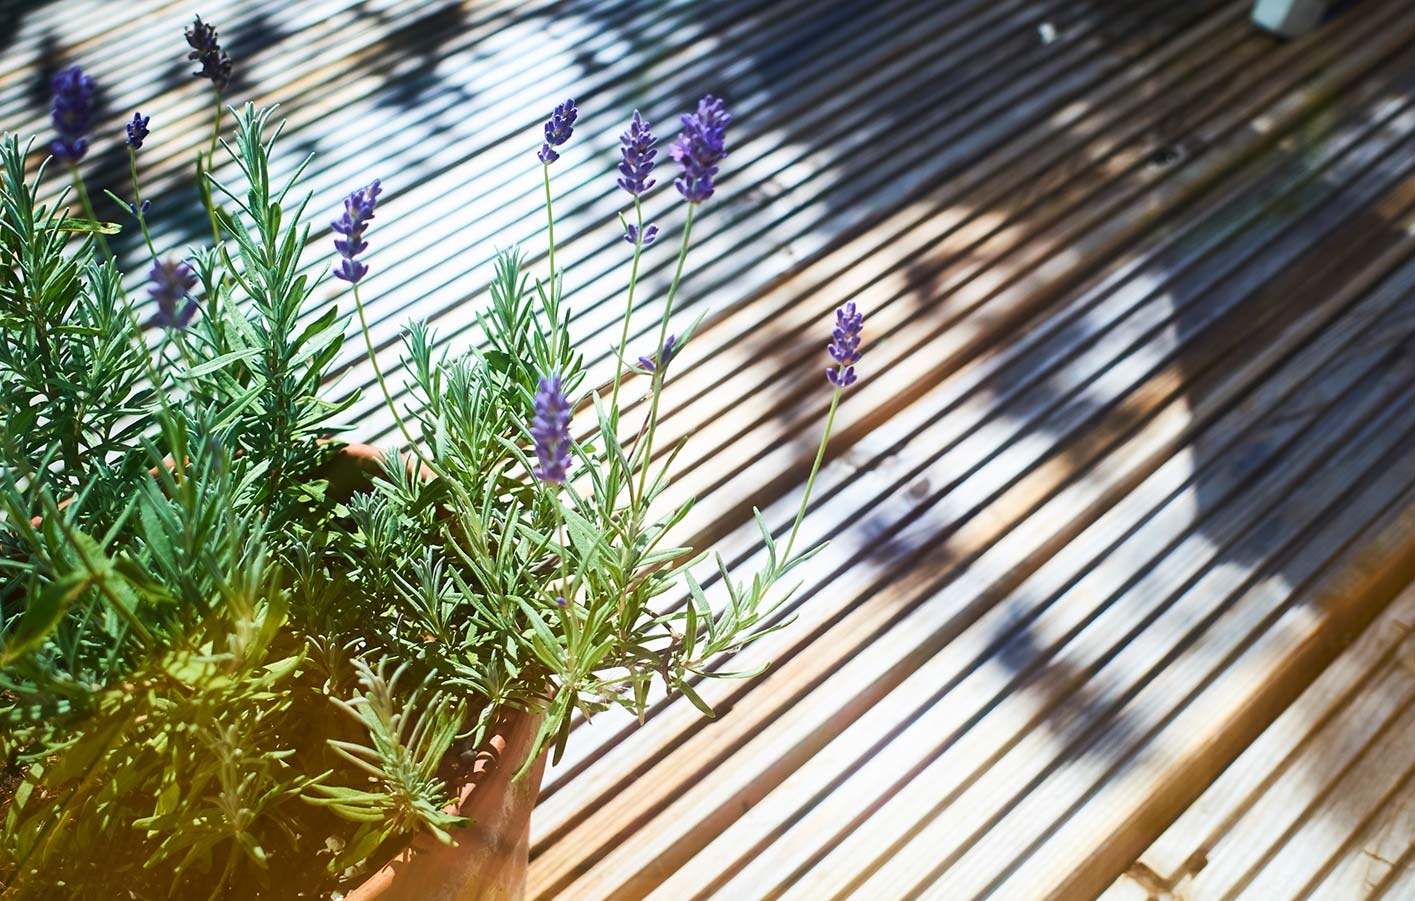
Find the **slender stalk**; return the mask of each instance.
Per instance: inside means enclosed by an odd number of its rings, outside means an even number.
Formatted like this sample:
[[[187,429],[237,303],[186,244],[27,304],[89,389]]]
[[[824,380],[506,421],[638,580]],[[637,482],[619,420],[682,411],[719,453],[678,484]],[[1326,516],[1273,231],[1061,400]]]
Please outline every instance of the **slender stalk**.
[[[198,150],[197,157],[197,172],[199,193],[209,216],[215,246],[220,246],[221,242],[220,232],[215,211],[215,203],[206,174],[214,169],[214,157],[219,135],[222,110],[221,102],[222,94],[217,92],[213,118],[213,127],[204,167],[202,161],[202,154]]]
[[[618,399],[623,375],[626,350],[641,255],[643,248],[643,218],[640,198],[635,195],[635,209],[637,224],[637,239],[635,243],[625,310],[616,363],[616,370],[609,409],[612,420],[617,428],[618,414]]]
[[[834,391],[824,430],[810,474],[807,480],[802,500],[784,551],[778,563],[785,564],[790,558],[790,554],[807,509],[815,481],[820,469],[833,426],[843,388],[837,387]]]
[[[69,166],[76,192],[85,215],[92,222],[97,223],[98,219],[90,200],[77,165],[71,162]],[[111,263],[114,258],[104,236],[98,232],[93,232],[94,236],[106,259]]]
[[[568,591],[569,585],[567,562],[565,524],[564,512],[557,499],[555,506],[558,524],[558,535],[560,546],[559,550],[561,585],[561,591]],[[566,598],[568,604],[569,599]]]
[[[560,599],[564,601],[564,606],[556,605],[562,622],[566,629],[571,649],[577,642],[577,625],[574,613],[574,603],[568,571],[566,529],[564,511],[557,497],[553,499],[558,525],[557,529],[559,545],[558,551],[560,567]],[[573,655],[570,660],[573,669]]]
[[[690,204],[688,210],[674,275],[666,298],[657,345],[658,360],[662,360],[668,325],[677,291],[679,286],[689,245],[696,204]],[[659,365],[654,375],[651,405],[643,426],[643,462],[638,492],[640,499],[644,496],[648,472],[652,455],[652,448],[657,422],[657,416],[666,366]]]
[[[157,262],[157,256],[142,209],[142,202],[135,153],[133,149],[129,146],[128,151],[130,166],[130,172],[134,198],[134,210],[147,247],[154,261]]]
[[[352,287],[357,312],[368,355],[386,404],[392,414],[410,449],[421,465],[428,463],[419,450],[418,446],[397,407],[389,390],[373,344],[357,282]]]
[[[176,347],[186,366],[190,368],[194,366],[195,362],[183,336],[184,332],[181,328],[172,328],[167,330],[167,335],[163,341],[170,340]]]
[[[556,280],[554,222],[552,207],[552,197],[550,181],[550,163],[542,163],[544,181],[545,201],[548,225],[548,244],[549,286],[550,298],[554,301],[557,297],[557,285]]]
[[[213,127],[207,155],[209,163],[213,160],[219,136],[220,124],[222,113],[222,93],[218,90],[215,102]]]

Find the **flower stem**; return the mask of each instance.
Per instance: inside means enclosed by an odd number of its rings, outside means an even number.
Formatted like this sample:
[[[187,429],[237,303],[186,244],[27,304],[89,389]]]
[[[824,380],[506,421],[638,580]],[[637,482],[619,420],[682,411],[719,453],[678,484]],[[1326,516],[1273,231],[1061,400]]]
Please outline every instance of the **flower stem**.
[[[624,357],[627,350],[627,342],[641,255],[643,248],[643,218],[640,198],[635,195],[635,210],[637,222],[637,239],[635,243],[627,298],[616,363],[616,370],[609,409],[613,423],[617,426],[618,418],[618,400],[624,369]]]
[[[816,478],[819,472],[831,433],[842,392],[838,386],[834,391],[824,430],[810,474],[807,480],[802,500],[783,554],[778,562],[784,565],[790,558],[790,554],[806,512]]]
[[[552,197],[550,179],[550,167],[548,163],[542,163],[543,172],[546,210],[548,225],[548,245],[549,287],[550,297],[552,301],[556,299],[557,287],[556,282],[554,220],[552,208]]]
[[[97,224],[98,220],[85,187],[77,165],[70,162],[72,178],[81,207],[88,219]],[[114,261],[113,255],[103,235],[95,231],[94,236],[105,257],[110,263]]]
[[[222,97],[219,91],[216,97],[213,119],[213,128],[204,168],[201,153],[197,153],[198,185],[199,192],[209,217],[215,246],[220,246],[221,242],[220,232],[215,211],[215,203],[207,176],[214,168],[214,155],[219,136],[222,109],[221,102]]]
[[[360,295],[358,283],[352,284],[353,294],[360,323],[361,330],[372,366],[385,401],[397,424],[408,444],[411,451],[422,465],[426,463],[402,416],[399,412],[388,388],[380,365],[378,361]]]
[[[135,151],[129,146],[128,152],[132,185],[134,197],[134,210],[147,247],[154,261],[157,262],[157,256],[142,209],[142,205]]]
[[[213,127],[207,155],[209,163],[213,160],[219,137],[220,125],[222,113],[222,95],[219,90],[216,96],[213,120]]]
[[[665,303],[657,345],[657,359],[661,361],[664,355],[663,350],[674,301],[680,282],[689,245],[696,204],[689,205],[675,271]],[[649,412],[645,420],[644,430],[643,463],[638,491],[639,497],[643,499],[652,453],[652,448],[657,422],[657,417],[666,366],[659,365],[654,374],[652,398]]]

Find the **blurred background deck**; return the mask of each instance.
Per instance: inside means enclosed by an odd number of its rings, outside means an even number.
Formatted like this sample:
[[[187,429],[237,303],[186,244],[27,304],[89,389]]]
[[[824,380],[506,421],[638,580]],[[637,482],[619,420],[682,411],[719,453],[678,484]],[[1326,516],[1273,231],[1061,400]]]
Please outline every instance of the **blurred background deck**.
[[[284,172],[312,152],[312,258],[332,256],[328,227],[345,194],[379,176],[384,185],[363,287],[381,360],[395,369],[407,321],[427,318],[450,351],[475,343],[494,251],[519,242],[544,271],[538,129],[554,104],[573,96],[582,114],[556,174],[557,229],[577,335],[598,379],[610,373],[629,255],[617,226],[616,137],[637,107],[666,141],[701,94],[723,95],[735,116],[719,191],[700,216],[674,325],[709,315],[669,380],[667,435],[689,438],[672,496],[699,498],[683,541],[716,545],[744,573],[759,563],[751,506],[787,531],[829,399],[823,352],[833,308],[852,299],[867,312],[862,380],[846,396],[803,538],[831,542],[784,613],[796,622],[730,661],[734,669],[772,661],[764,677],[701,686],[720,716],[707,722],[684,699],[659,697],[643,725],[611,711],[578,728],[565,759],[550,770],[532,828],[534,898],[938,898],[1275,899],[1415,896],[1413,594],[1415,552],[1415,8],[1406,0],[1341,3],[1315,33],[1286,43],[1251,27],[1248,0],[651,0],[298,0],[26,3],[0,1],[0,128],[47,138],[48,74],[78,62],[100,82],[100,138],[83,166],[92,194],[128,192],[121,124],[140,108],[154,131],[140,157],[157,245],[165,253],[204,241],[190,158],[209,130],[210,85],[191,78],[181,31],[195,12],[217,26],[237,72],[227,102],[281,103]],[[650,351],[684,213],[664,174],[646,206],[665,233],[647,255],[630,356]],[[364,391],[350,418],[358,440],[393,442],[360,341],[349,341],[343,389]],[[148,261],[127,234],[114,245],[137,282]],[[320,292],[349,311],[343,284],[329,280]]]

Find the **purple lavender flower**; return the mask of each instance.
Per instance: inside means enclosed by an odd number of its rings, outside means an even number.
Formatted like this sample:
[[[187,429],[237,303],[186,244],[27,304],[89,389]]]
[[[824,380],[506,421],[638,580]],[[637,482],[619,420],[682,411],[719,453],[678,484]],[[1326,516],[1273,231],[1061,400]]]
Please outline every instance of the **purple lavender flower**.
[[[642,236],[643,237],[642,244],[646,247],[655,242],[659,232],[658,226],[650,224],[643,229]],[[629,223],[626,227],[626,232],[623,239],[630,244],[637,244],[640,232],[637,226]]]
[[[682,115],[683,130],[670,150],[671,156],[681,165],[681,172],[674,185],[689,203],[701,203],[710,197],[714,190],[713,180],[718,172],[718,165],[725,156],[725,128],[731,121],[731,115],[725,112],[721,100],[708,95],[700,100],[696,113]]]
[[[547,482],[562,483],[566,480],[570,459],[570,433],[571,405],[563,391],[561,377],[557,374],[540,378],[538,391],[534,398],[535,416],[529,430],[534,443],[534,450],[540,465],[532,470],[535,477]]]
[[[151,118],[135,112],[131,123],[126,125],[126,146],[134,150],[140,149],[144,140],[149,136],[148,124]]]
[[[198,78],[208,78],[219,92],[224,92],[229,83],[232,68],[230,59],[222,50],[218,42],[217,30],[211,25],[203,23],[198,15],[193,25],[185,31],[186,42],[193,48],[187,55],[187,59],[200,62],[201,68],[192,74]]]
[[[334,244],[337,252],[344,258],[333,274],[337,278],[353,283],[358,283],[368,270],[367,266],[358,260],[357,256],[367,248],[367,244],[363,239],[363,234],[374,214],[377,199],[382,190],[379,178],[367,186],[350,194],[344,202],[345,209],[342,218],[331,223],[331,230],[346,237],[335,239]]]
[[[857,311],[855,302],[850,302],[837,310],[836,326],[832,335],[833,340],[827,349],[832,358],[836,361],[838,367],[827,369],[826,374],[829,381],[838,388],[848,387],[857,380],[853,364],[861,359],[862,355],[859,349],[864,315]]]
[[[149,293],[157,302],[158,310],[151,320],[152,324],[161,327],[183,329],[189,324],[197,308],[197,302],[186,295],[198,284],[198,279],[190,266],[185,263],[170,258],[160,262],[155,262],[149,274]]]
[[[537,155],[542,163],[547,165],[560,159],[559,155],[553,148],[564,144],[572,136],[574,123],[579,113],[572,98],[554,108],[551,118],[544,125],[545,142]]]
[[[651,124],[642,118],[636,109],[629,127],[620,137],[622,160],[618,167],[621,176],[617,181],[620,187],[637,198],[655,184],[655,180],[648,177],[654,168],[657,138],[651,133]]]
[[[58,137],[50,144],[53,156],[71,163],[76,163],[83,158],[88,148],[87,132],[93,113],[94,79],[84,74],[80,66],[72,66],[56,74],[51,81],[53,92],[51,107],[51,120]]]
[[[676,335],[669,335],[663,345],[663,365],[665,369],[675,355]],[[652,356],[639,356],[638,361],[640,366],[650,373],[658,371],[656,360],[657,355]]]
[[[151,200],[144,199],[141,203],[140,207],[136,204],[132,202],[128,202],[129,209],[135,217],[141,215],[145,216],[151,208]]]

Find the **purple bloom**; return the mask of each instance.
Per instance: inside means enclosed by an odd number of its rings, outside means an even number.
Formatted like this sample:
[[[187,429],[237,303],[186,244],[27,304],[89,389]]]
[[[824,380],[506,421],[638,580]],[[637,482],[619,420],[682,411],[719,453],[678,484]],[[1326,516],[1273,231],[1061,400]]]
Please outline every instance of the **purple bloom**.
[[[535,477],[547,482],[562,483],[566,480],[570,459],[570,432],[571,406],[562,389],[561,379],[558,374],[540,378],[538,391],[534,397],[535,416],[530,427],[530,431],[539,465],[533,471]]]
[[[642,236],[642,242],[645,247],[651,245],[657,238],[659,231],[658,227],[653,224],[649,224],[643,229]],[[624,239],[627,243],[634,244],[638,242],[640,233],[638,227],[633,224],[627,224]]]
[[[147,214],[151,206],[151,200],[144,199],[141,203],[141,207],[132,202],[128,203],[130,210],[135,217],[140,214],[144,216]]]
[[[55,75],[51,81],[53,92],[51,107],[51,120],[58,137],[50,144],[53,156],[74,164],[82,159],[88,148],[87,132],[93,112],[94,79],[84,74],[80,66],[72,66]]]
[[[345,210],[341,218],[331,223],[331,230],[346,237],[335,239],[334,244],[337,252],[344,258],[333,274],[337,278],[356,284],[368,271],[368,267],[356,258],[368,247],[362,236],[369,221],[373,218],[377,199],[382,190],[378,178],[367,186],[350,194],[344,202]]]
[[[850,302],[837,310],[836,326],[833,331],[831,344],[827,348],[830,355],[839,366],[827,369],[826,374],[829,382],[839,388],[849,387],[857,380],[853,364],[861,359],[860,344],[864,315],[857,311],[855,302]]]
[[[224,92],[229,83],[231,72],[231,62],[228,56],[221,50],[216,29],[211,25],[203,23],[198,15],[193,25],[185,31],[186,42],[193,48],[187,55],[187,59],[200,62],[201,68],[193,73],[193,77],[209,79],[219,92]]]
[[[714,190],[713,178],[718,174],[718,165],[725,156],[725,128],[731,121],[731,115],[725,112],[721,100],[708,95],[700,100],[696,113],[682,115],[683,129],[669,152],[681,167],[681,173],[674,185],[689,203],[700,203],[709,198]]]
[[[140,149],[144,140],[149,136],[148,124],[151,118],[135,112],[131,123],[125,126],[127,135],[125,144],[134,150]]]
[[[636,109],[629,127],[620,137],[622,160],[618,167],[621,177],[617,180],[620,187],[636,197],[645,192],[655,184],[655,180],[648,177],[653,170],[657,139],[652,133],[650,123],[643,119]]]
[[[560,156],[553,148],[563,145],[572,136],[574,123],[579,113],[572,98],[554,108],[551,118],[544,125],[545,141],[538,155],[542,163],[549,164],[558,160]]]
[[[190,322],[197,308],[197,302],[186,295],[198,284],[198,278],[188,264],[170,259],[155,263],[149,273],[149,293],[157,302],[158,310],[151,320],[152,324],[165,328],[185,328]]]
[[[663,345],[663,365],[665,369],[675,355],[676,335],[669,335]],[[641,367],[651,373],[658,371],[656,356],[641,356],[637,359]]]

